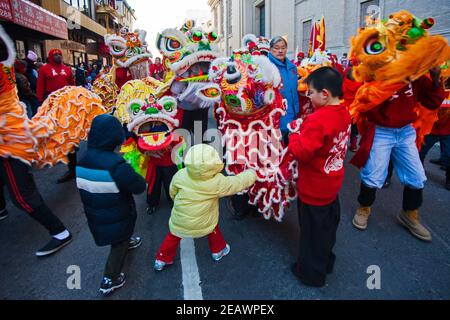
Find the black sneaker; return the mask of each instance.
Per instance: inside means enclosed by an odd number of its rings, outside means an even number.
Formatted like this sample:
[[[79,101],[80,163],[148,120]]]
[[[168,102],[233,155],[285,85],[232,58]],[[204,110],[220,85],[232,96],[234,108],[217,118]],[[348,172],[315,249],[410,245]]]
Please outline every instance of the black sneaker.
[[[62,240],[59,240],[53,237],[52,238],[45,246],[36,252],[36,256],[41,257],[50,255],[58,251],[72,241],[72,234],[71,236],[70,232],[68,237]]]
[[[157,208],[157,207],[148,206],[147,209],[147,211],[146,211],[148,215],[152,215],[156,212]]]
[[[140,237],[131,237],[129,243],[128,250],[131,250],[136,248],[140,246],[142,242]]]
[[[57,184],[59,184],[67,182],[71,180],[75,179],[75,172],[71,171],[67,171],[62,177],[57,180]]]
[[[120,273],[120,274],[114,281],[108,277],[104,277],[102,280],[101,285],[99,291],[105,296],[110,294],[115,290],[121,288],[125,283],[125,275],[124,273]]]
[[[4,210],[0,211],[0,220],[3,220],[7,218],[8,216],[8,212],[5,208]]]

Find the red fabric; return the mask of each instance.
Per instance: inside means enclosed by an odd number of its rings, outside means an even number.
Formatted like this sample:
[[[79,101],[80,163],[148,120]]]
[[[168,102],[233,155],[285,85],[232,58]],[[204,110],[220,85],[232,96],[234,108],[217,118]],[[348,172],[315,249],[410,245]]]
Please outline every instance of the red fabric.
[[[211,253],[218,253],[226,247],[226,242],[224,239],[220,229],[218,225],[217,225],[213,231],[213,232],[208,235],[208,241]]]
[[[434,125],[431,134],[436,135],[450,135],[450,94],[448,94],[446,99],[439,109],[438,114],[438,119]]]
[[[56,53],[61,54],[61,51],[57,49],[52,49],[54,50],[50,50],[48,57],[48,62],[39,69],[38,74],[37,84],[36,91],[36,95],[39,101],[43,102],[45,98],[53,92],[58,90],[66,86],[71,85],[75,85],[75,80],[71,68],[68,67],[61,63],[58,64],[54,62],[53,58]]]
[[[314,107],[311,101],[307,96],[300,94],[298,94],[299,100],[300,110],[296,118],[304,119],[305,117],[314,112]]]
[[[169,232],[163,241],[156,255],[156,259],[162,261],[166,263],[173,263],[181,238],[178,237]],[[217,253],[224,249],[226,245],[225,241],[220,230],[218,224],[213,231],[213,232],[208,235],[208,241],[211,253]]]
[[[163,66],[161,63],[155,64],[157,63],[150,65],[150,75],[158,80],[162,80],[162,76],[164,71]]]
[[[127,82],[133,79],[131,74],[127,68],[117,68],[116,71],[116,79],[115,81],[117,86],[120,88]]]
[[[373,142],[375,134],[375,129],[376,127],[374,123],[368,122],[367,121],[366,126],[364,131],[361,135],[360,145],[358,150],[353,157],[350,162],[350,163],[360,169],[364,166],[368,159]]]
[[[335,106],[325,106],[320,108],[306,118],[300,128],[300,134],[291,134],[288,148],[297,160],[299,164],[299,177],[297,181],[297,187],[299,196],[302,202],[311,205],[321,206],[329,204],[334,201],[342,185],[344,176],[344,170],[343,163],[347,149],[347,145],[350,134],[351,119],[348,110],[342,105]]]
[[[343,84],[343,105],[348,109],[353,102],[355,98],[356,94],[358,90],[362,85],[363,83],[351,80],[346,77],[344,77]]]
[[[426,108],[430,110],[437,110],[445,98],[445,92],[441,85],[437,89],[432,88],[432,82],[427,76],[423,76],[411,84],[405,86],[394,94],[391,98],[387,100],[383,103],[367,112],[367,116],[368,120],[374,122],[376,125],[391,128],[400,128],[415,122],[417,119],[417,115],[414,110],[415,105],[418,102]]]
[[[178,237],[174,235],[169,231],[167,235],[164,239],[156,255],[156,259],[162,261],[166,263],[173,263],[181,238]]]

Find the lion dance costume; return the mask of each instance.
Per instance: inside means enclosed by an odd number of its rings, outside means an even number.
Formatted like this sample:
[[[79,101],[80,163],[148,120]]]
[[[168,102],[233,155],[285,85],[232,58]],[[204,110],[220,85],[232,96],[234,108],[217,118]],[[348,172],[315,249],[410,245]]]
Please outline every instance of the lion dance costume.
[[[362,136],[360,147],[351,162],[361,168],[361,190],[358,200],[360,205],[353,220],[354,226],[362,230],[367,229],[367,223],[375,197],[376,189],[382,187],[387,174],[388,161],[391,157],[401,183],[405,186],[403,197],[403,209],[398,217],[399,222],[418,238],[427,241],[431,241],[431,233],[419,222],[418,209],[422,203],[422,192],[426,178],[415,143],[420,147],[424,136],[429,133],[436,118],[436,113],[444,98],[444,91],[439,82],[439,75],[434,72],[427,75],[429,70],[442,64],[450,58],[450,49],[445,39],[441,36],[430,36],[427,31],[434,23],[430,18],[421,20],[404,10],[391,15],[386,21],[379,21],[361,30],[357,36],[352,39],[350,56],[356,58],[359,63],[353,70],[354,78],[363,84],[358,90],[354,101],[350,107],[350,111],[356,122]]]
[[[257,206],[258,211],[267,219],[274,218],[278,221],[282,220],[289,202],[296,197],[295,185],[293,181],[296,176],[296,163],[289,155],[286,148],[282,145],[282,136],[279,126],[281,117],[285,112],[286,107],[280,93],[281,77],[276,67],[264,56],[259,54],[261,50],[252,50],[258,54],[253,55],[248,51],[242,49],[230,58],[219,58],[212,63],[209,73],[209,77],[213,84],[199,92],[205,100],[221,102],[215,107],[215,116],[218,124],[218,128],[222,134],[222,143],[225,147],[225,169],[228,175],[236,175],[248,168],[256,169],[258,175],[257,182],[249,189],[245,191],[250,205]]]
[[[93,83],[93,92],[97,94],[102,100],[103,104],[111,111],[115,106],[117,101],[117,97],[123,85],[128,81],[136,79],[142,79],[149,76],[149,59],[153,56],[147,51],[146,34],[145,30],[137,30],[131,33],[127,28],[123,28],[116,34],[109,34],[105,35],[105,43],[108,47],[113,59],[113,66],[108,73],[100,75],[97,80]]]

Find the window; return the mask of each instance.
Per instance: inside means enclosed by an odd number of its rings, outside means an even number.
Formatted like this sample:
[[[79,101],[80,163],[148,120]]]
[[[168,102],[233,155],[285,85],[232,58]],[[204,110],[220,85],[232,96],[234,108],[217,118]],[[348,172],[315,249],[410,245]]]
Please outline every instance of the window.
[[[227,0],[226,6],[227,10],[227,17],[226,21],[227,25],[227,30],[228,36],[232,35],[232,2],[231,0]]]
[[[215,7],[213,13],[214,25],[214,29],[217,30],[218,30],[218,9],[219,8]]]
[[[306,56],[309,50],[309,45],[311,32],[312,26],[312,20],[308,20],[303,22],[303,28],[302,47],[302,52],[305,53]]]
[[[379,0],[371,0],[363,2],[362,2],[360,6],[360,27],[362,28],[366,26],[366,18],[369,17],[377,19],[380,18],[380,13]]]
[[[261,36],[265,36],[265,16],[266,12],[265,10],[265,6],[264,2],[259,6],[257,8],[258,18],[258,27],[259,35]]]
[[[17,57],[20,59],[24,59],[26,57],[25,52],[25,46],[24,42],[20,40],[17,40],[15,41],[16,45],[16,49]]]
[[[220,14],[221,18],[220,25],[220,34],[224,34],[225,15],[224,10],[224,1],[220,1]]]
[[[78,9],[79,11],[92,18],[92,9],[90,0],[64,0],[66,3]]]

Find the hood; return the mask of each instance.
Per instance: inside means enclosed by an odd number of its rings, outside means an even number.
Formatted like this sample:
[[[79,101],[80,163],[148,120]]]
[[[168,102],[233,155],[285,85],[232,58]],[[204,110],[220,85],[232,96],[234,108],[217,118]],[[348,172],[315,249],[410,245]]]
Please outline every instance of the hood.
[[[94,118],[89,134],[88,139],[88,147],[108,151],[113,151],[117,147],[121,145],[125,139],[124,131],[121,124],[118,119],[112,116],[107,114],[103,114],[98,116]]]
[[[224,166],[223,162],[220,158],[218,153],[212,146],[204,144],[199,144],[190,148],[186,155],[184,162],[186,166],[188,174],[192,179],[197,180],[206,180],[210,179],[222,171]]]
[[[61,50],[57,49],[51,49],[48,54],[48,63],[51,64],[56,64],[54,60],[54,55],[58,53],[62,55],[62,54]]]

